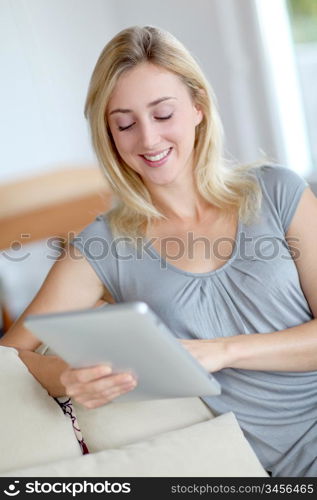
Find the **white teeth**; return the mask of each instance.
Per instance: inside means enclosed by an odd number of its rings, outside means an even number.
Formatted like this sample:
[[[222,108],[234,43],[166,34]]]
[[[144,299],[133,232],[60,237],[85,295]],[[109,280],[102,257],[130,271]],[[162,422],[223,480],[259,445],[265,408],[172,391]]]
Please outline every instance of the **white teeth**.
[[[168,149],[157,155],[153,156],[147,155],[143,155],[147,160],[152,161],[158,161],[166,157],[170,150],[170,148],[168,148]]]

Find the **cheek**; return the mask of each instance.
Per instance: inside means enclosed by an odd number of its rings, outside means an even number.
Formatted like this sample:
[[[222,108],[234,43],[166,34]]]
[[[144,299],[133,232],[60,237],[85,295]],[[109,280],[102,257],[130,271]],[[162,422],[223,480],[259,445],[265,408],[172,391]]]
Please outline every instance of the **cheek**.
[[[187,141],[189,147],[191,146],[191,142],[195,139],[195,125],[192,114],[188,113],[180,113],[177,119],[174,123],[171,132],[174,138],[178,142],[182,142],[186,143]]]
[[[117,132],[112,135],[116,147],[120,155],[123,155],[128,153],[132,150],[133,146],[133,139],[130,133],[129,132],[125,132],[119,133]]]
[[[195,128],[190,126],[188,126],[184,127],[184,123],[183,126],[176,129],[175,129],[173,137],[173,142],[174,142],[179,145],[180,148],[187,153],[192,149],[193,149],[195,140]]]
[[[178,119],[168,124],[166,122],[164,128],[162,126],[162,136],[171,142],[181,144],[188,136],[188,128],[189,130],[188,124],[182,116],[178,116]]]

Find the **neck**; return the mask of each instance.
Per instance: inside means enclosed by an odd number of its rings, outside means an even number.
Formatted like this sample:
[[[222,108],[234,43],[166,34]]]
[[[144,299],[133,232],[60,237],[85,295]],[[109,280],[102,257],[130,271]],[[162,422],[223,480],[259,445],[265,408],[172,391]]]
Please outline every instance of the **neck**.
[[[154,204],[160,212],[164,214],[169,219],[178,222],[200,221],[204,216],[207,209],[210,210],[211,204],[204,200],[196,188],[193,176],[187,176],[172,184],[161,186],[148,186]]]

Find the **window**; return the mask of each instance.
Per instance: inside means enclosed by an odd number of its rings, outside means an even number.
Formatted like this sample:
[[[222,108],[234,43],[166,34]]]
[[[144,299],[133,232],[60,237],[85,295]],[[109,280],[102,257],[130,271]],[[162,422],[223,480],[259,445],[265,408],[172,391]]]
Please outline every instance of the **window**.
[[[287,5],[289,16],[299,80],[302,93],[302,98],[307,126],[308,137],[311,151],[313,167],[316,176],[317,170],[317,74],[317,0],[287,0]]]
[[[312,153],[309,136],[307,120],[303,100],[303,93],[301,89],[294,51],[294,47],[287,5],[287,0],[256,0],[258,19],[268,74],[267,77],[271,88],[272,100],[274,102],[276,119],[280,130],[280,139],[285,149],[285,156],[289,167],[300,174],[306,176],[310,176],[313,170]]]

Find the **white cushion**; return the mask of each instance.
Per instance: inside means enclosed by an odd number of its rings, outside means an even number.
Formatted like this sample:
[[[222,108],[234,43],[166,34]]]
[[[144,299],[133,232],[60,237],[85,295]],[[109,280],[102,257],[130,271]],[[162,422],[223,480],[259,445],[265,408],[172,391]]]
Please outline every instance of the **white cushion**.
[[[165,432],[176,430],[211,419],[213,415],[209,407],[197,397],[177,398],[123,403],[118,401],[113,402],[95,409],[88,409],[73,401],[73,406],[81,432],[90,452],[94,452],[112,448],[116,448],[148,439]],[[41,345],[38,352],[48,355],[56,354],[49,346]]]
[[[198,398],[177,398],[173,399],[154,400],[135,402],[114,402],[95,409],[87,409],[73,401],[73,405],[82,434],[90,452],[100,451],[111,448],[116,448],[151,438],[165,432],[179,429],[214,418],[209,408]]]
[[[55,401],[30,373],[24,364],[20,359],[16,350],[12,348],[0,346],[0,398],[1,416],[0,439],[0,472],[2,473],[24,467],[46,463],[66,458],[81,456],[81,451],[75,436],[70,419],[64,415],[61,409]]]
[[[152,439],[117,449],[106,450],[98,453],[83,456],[79,459],[71,460],[62,460],[49,465],[17,470],[11,475],[19,477],[46,477],[50,476],[89,477],[221,477],[264,477],[268,475],[259,462],[243,434],[233,414],[229,413],[182,429],[162,434]]]

